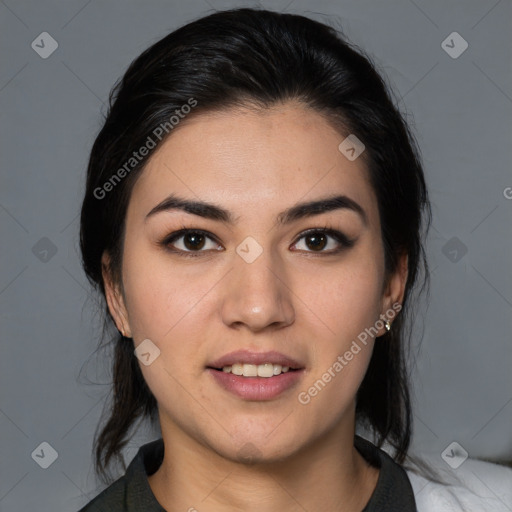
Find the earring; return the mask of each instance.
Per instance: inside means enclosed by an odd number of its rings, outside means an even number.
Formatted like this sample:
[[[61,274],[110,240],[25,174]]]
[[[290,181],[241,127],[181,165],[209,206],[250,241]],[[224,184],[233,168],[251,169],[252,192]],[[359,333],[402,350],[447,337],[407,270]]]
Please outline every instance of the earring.
[[[391,329],[391,325],[388,319],[385,323],[386,332],[387,331],[389,332]]]

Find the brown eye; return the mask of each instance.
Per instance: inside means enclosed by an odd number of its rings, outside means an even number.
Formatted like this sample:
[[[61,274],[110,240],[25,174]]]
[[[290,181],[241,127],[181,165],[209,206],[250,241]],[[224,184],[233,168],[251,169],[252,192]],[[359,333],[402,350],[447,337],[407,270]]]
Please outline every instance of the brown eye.
[[[212,237],[199,230],[184,229],[173,233],[161,242],[164,247],[170,251],[175,253],[193,256],[200,255],[200,254],[209,250],[218,250],[219,246]]]
[[[354,245],[355,240],[351,240],[345,235],[337,230],[329,229],[312,229],[302,235],[294,245],[296,249],[308,252],[314,252],[322,254],[334,254],[339,252]]]
[[[307,235],[305,238],[307,247],[315,251],[322,250],[326,246],[328,241],[328,237],[323,233],[314,233],[316,234]]]
[[[183,236],[184,246],[189,250],[199,250],[203,248],[205,244],[205,238],[203,234],[192,232]]]

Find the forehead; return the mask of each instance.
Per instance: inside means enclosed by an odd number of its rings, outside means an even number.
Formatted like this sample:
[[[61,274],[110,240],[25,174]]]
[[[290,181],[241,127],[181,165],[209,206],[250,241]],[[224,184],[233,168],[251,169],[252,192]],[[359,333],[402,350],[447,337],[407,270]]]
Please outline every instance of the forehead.
[[[155,149],[133,189],[129,209],[132,215],[144,216],[158,203],[172,193],[193,199],[201,199],[221,204],[243,219],[245,212],[259,212],[261,218],[263,204],[268,214],[300,201],[306,201],[330,194],[338,193],[346,195],[363,206],[371,223],[378,222],[378,213],[365,162],[362,157],[350,162],[338,148],[345,137],[320,114],[300,104],[288,103],[273,108],[256,110],[236,109],[197,114],[181,122],[168,138]]]

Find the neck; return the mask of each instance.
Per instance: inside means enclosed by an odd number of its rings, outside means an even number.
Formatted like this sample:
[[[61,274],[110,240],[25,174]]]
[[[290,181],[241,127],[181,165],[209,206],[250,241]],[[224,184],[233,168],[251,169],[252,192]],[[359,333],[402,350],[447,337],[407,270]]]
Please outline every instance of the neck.
[[[158,471],[147,479],[158,502],[169,512],[188,510],[192,512],[206,510],[210,512],[243,510],[249,512],[259,512],[263,509],[270,512],[286,510],[293,511],[335,510],[341,512],[360,512],[369,500],[375,488],[379,471],[368,464],[353,446],[354,428],[336,429],[285,459],[277,462],[245,464],[225,458],[187,435],[175,425],[166,425],[162,430],[165,448],[164,460]]]

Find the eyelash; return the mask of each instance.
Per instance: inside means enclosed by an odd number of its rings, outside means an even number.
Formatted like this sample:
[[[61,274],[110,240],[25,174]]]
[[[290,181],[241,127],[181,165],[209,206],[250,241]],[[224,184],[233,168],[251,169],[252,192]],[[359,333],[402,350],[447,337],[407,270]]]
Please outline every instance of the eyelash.
[[[322,234],[330,236],[340,244],[339,248],[327,252],[323,251],[304,251],[308,253],[323,255],[331,255],[338,254],[344,250],[352,247],[356,243],[354,239],[349,239],[346,235],[339,231],[326,226],[322,228],[315,228],[309,229],[302,233],[292,245],[296,245],[301,239],[313,234]],[[194,258],[202,256],[202,253],[209,252],[204,250],[194,251],[186,251],[179,249],[171,248],[171,244],[190,233],[203,235],[216,243],[220,243],[211,234],[200,229],[184,228],[174,232],[164,238],[160,243],[167,251],[180,256],[188,258]]]

